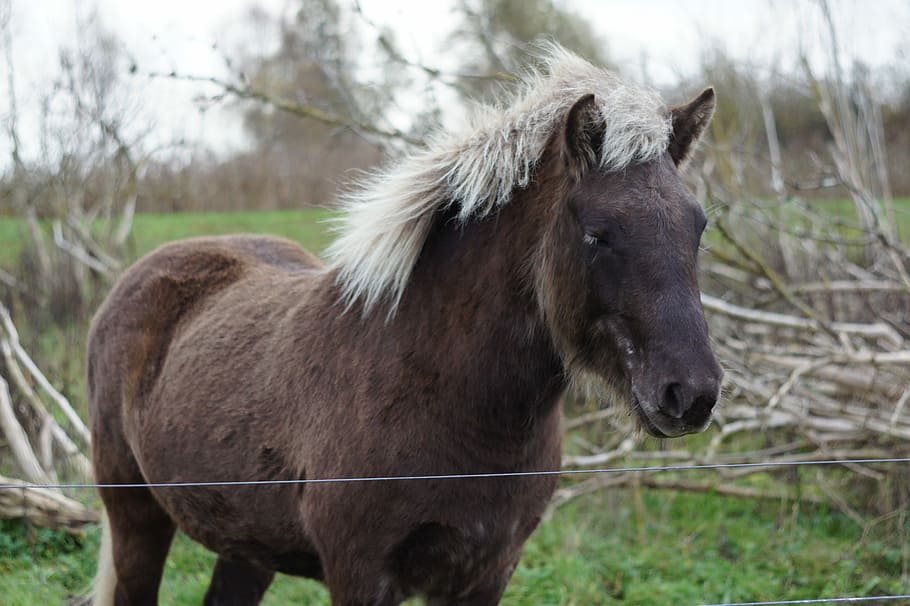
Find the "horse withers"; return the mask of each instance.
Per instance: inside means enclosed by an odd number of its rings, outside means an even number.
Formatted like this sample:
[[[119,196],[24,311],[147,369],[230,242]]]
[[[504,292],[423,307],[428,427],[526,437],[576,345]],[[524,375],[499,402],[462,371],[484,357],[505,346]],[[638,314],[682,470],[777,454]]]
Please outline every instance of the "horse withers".
[[[156,486],[100,489],[108,517],[95,591],[95,604],[155,604],[165,559],[176,528],[218,554],[206,604],[258,604],[276,571],[323,580],[335,605],[394,605],[418,594],[434,605],[498,604],[525,542],[538,523],[556,485],[555,475],[441,479],[446,475],[559,470],[562,394],[574,381],[611,405],[625,405],[650,435],[672,437],[705,429],[718,396],[722,372],[711,350],[697,286],[696,258],[705,215],[677,173],[713,114],[714,94],[710,88],[688,104],[668,111],[655,93],[635,87],[559,48],[552,48],[541,71],[530,76],[508,106],[482,108],[462,132],[445,136],[370,178],[343,199],[344,214],[326,264],[286,240],[253,236],[205,238],[168,244],[140,260],[123,275],[98,313],[91,328],[88,371],[96,480],[101,484],[152,484]],[[273,485],[160,486],[171,482],[292,481]],[[294,480],[435,476],[391,481],[303,483]]]

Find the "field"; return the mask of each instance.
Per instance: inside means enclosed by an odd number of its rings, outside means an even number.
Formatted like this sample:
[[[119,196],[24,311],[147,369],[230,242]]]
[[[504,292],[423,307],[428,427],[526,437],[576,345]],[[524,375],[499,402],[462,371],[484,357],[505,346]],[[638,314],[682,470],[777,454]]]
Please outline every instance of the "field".
[[[862,526],[839,511],[789,500],[759,501],[702,493],[623,489],[583,497],[556,511],[532,537],[504,600],[505,605],[690,605],[727,602],[810,599],[824,597],[909,593],[907,546],[873,520]],[[61,604],[87,586],[93,572],[98,533],[93,527],[77,538],[7,520],[0,525],[0,603],[6,605]],[[136,220],[130,255],[133,259],[168,240],[197,235],[243,231],[276,233],[293,239],[318,252],[328,241],[324,221],[327,211],[303,211],[139,216]],[[177,537],[168,561],[161,600],[162,604],[200,604],[215,557],[183,537]],[[68,397],[81,406],[85,399],[81,379],[81,342],[79,336],[41,341],[44,356],[56,350]],[[327,595],[317,583],[278,576],[264,604],[327,604]],[[19,251],[21,225],[0,218],[0,267],[14,261]],[[97,501],[93,493],[82,492],[72,495],[89,502]],[[813,472],[807,471],[801,482],[811,484]],[[771,481],[757,476],[756,482]]]
[[[762,503],[712,495],[626,490],[583,499],[560,510],[541,526],[528,545],[504,600],[504,605],[634,605],[649,606],[686,605],[753,600],[806,599],[822,596],[877,595],[906,591],[907,585],[901,582],[900,546],[862,535],[862,529],[841,514],[821,509],[805,510],[788,503]],[[68,596],[85,586],[92,572],[97,533],[93,530],[80,542],[62,535],[6,522],[0,535],[0,592],[6,605],[64,604]],[[201,603],[215,556],[182,537],[177,537],[167,562],[161,604],[188,605]],[[318,583],[278,575],[263,604],[328,604],[327,595]]]

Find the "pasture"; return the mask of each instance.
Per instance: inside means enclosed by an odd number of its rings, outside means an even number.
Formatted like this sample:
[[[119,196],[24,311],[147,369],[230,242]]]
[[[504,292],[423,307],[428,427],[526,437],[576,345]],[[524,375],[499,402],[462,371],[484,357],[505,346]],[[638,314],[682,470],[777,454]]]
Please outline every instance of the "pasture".
[[[754,600],[775,600],[907,593],[907,543],[871,519],[863,526],[839,511],[793,499],[755,500],[710,494],[636,488],[596,493],[576,500],[558,510],[542,524],[529,543],[503,602],[510,605],[571,604],[683,605]],[[0,594],[3,604],[63,603],[88,584],[92,574],[99,533],[92,527],[79,538],[6,520],[0,533]],[[280,234],[298,241],[311,250],[320,251],[330,240],[325,227],[326,210],[138,216],[133,233],[131,257],[136,258],[166,241],[184,237],[242,231]],[[205,591],[215,556],[179,536],[166,566],[162,597],[163,604],[199,604]],[[80,324],[67,329],[67,334],[44,336],[38,345],[70,399],[83,408],[85,400],[82,357],[86,327]],[[327,604],[327,594],[318,583],[280,576],[270,589],[264,604]],[[21,226],[7,219],[0,222],[0,266],[16,258]],[[801,490],[811,490],[813,470],[792,471],[785,480],[795,498]],[[761,474],[748,480],[758,486],[784,484],[784,477]],[[75,491],[72,496],[98,505],[97,496],[92,491]],[[907,235],[908,215],[903,212],[902,234]],[[709,435],[682,438],[682,442],[708,439]],[[565,447],[576,448],[570,435]]]
[[[197,69],[149,18],[131,19],[150,31],[152,44],[100,5],[72,8],[70,34],[41,17],[45,2],[11,10],[0,0],[0,33],[4,33],[10,150],[0,184],[0,605],[256,604],[488,606],[505,605],[727,606],[910,602],[910,89],[902,38],[891,40],[901,10],[851,12],[832,0],[758,14],[739,6],[733,19],[755,30],[710,25],[721,12],[666,6],[662,17],[552,0],[461,0],[444,17],[421,17],[433,48],[411,45],[412,24],[385,3],[300,0],[208,22],[192,14],[192,44],[217,55],[219,67]],[[28,35],[37,16],[54,41],[42,71],[21,62],[50,50]],[[889,58],[876,60],[851,43],[874,29]],[[668,42],[678,66],[666,80],[660,47]],[[727,46],[730,36],[762,42],[743,55]],[[230,146],[211,137],[215,132],[243,138]],[[166,30],[183,37],[177,12]],[[279,239],[296,241],[329,265]]]

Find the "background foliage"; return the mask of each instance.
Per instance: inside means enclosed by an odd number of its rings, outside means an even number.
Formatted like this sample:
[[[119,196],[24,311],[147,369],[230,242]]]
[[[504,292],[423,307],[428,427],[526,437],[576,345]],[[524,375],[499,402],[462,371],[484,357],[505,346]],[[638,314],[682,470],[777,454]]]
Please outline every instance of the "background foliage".
[[[419,145],[438,123],[476,99],[492,100],[510,88],[543,39],[555,40],[600,64],[611,65],[608,45],[585,18],[555,0],[459,0],[444,46],[455,63],[428,65],[402,51],[394,31],[371,22],[357,4],[332,0],[298,0],[299,10],[285,19],[251,8],[249,26],[275,33],[273,52],[225,51],[229,79],[203,78],[219,90],[199,106],[229,105],[250,146],[225,158],[202,144],[154,147],[148,131],[129,122],[141,100],[126,83],[135,78],[200,79],[197,75],[146,72],[98,16],[87,20],[78,46],[59,55],[58,76],[41,94],[40,158],[30,159],[21,152],[15,90],[11,87],[6,121],[13,152],[0,173],[0,310],[9,310],[9,327],[0,328],[0,344],[18,342],[77,415],[86,416],[83,350],[89,317],[123,267],[165,241],[198,235],[244,231],[282,234],[317,252],[332,238],[324,223],[337,189],[363,171]],[[662,91],[668,100],[681,103],[710,83],[719,91],[719,106],[708,138],[686,175],[713,221],[703,245],[701,276],[713,336],[729,373],[725,401],[710,432],[667,443],[634,437],[625,417],[581,399],[569,399],[565,465],[575,468],[845,456],[907,456],[910,452],[910,347],[910,254],[910,74],[899,64],[874,70],[844,61],[832,44],[827,71],[786,73],[735,62],[719,47],[705,53],[699,70]],[[505,600],[509,604],[678,604],[910,592],[909,487],[906,466],[855,467],[734,474],[623,474],[564,481],[546,522],[530,541]],[[21,508],[0,524],[0,595],[4,604],[62,603],[85,586],[93,571],[98,528],[82,518],[99,505],[93,492],[68,492],[75,521],[50,530]],[[32,373],[16,381],[23,357],[0,357],[0,377],[40,473],[66,481],[84,479],[85,443],[72,419]],[[198,603],[205,590],[213,557],[181,537],[172,550],[163,591],[164,603]],[[268,604],[327,600],[318,584],[281,577],[269,593]],[[29,477],[9,435],[0,436],[0,476]],[[13,74],[18,51],[11,46],[9,2],[0,2],[6,69]],[[817,15],[835,33],[824,2]]]

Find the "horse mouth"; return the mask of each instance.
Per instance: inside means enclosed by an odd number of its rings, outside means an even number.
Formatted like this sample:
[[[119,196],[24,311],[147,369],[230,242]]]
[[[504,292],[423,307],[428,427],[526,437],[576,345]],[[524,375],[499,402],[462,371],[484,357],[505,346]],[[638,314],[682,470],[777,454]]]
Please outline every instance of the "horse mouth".
[[[636,414],[640,425],[649,435],[659,438],[666,438],[670,437],[660,429],[656,425],[642,406],[637,396],[633,394],[632,397],[632,408]]]
[[[638,396],[632,393],[632,408],[636,414],[641,428],[650,435],[657,438],[674,438],[689,434],[701,433],[710,425],[711,416],[709,415],[701,425],[693,425],[682,420],[673,418],[658,410],[651,411],[648,407],[644,406]]]

